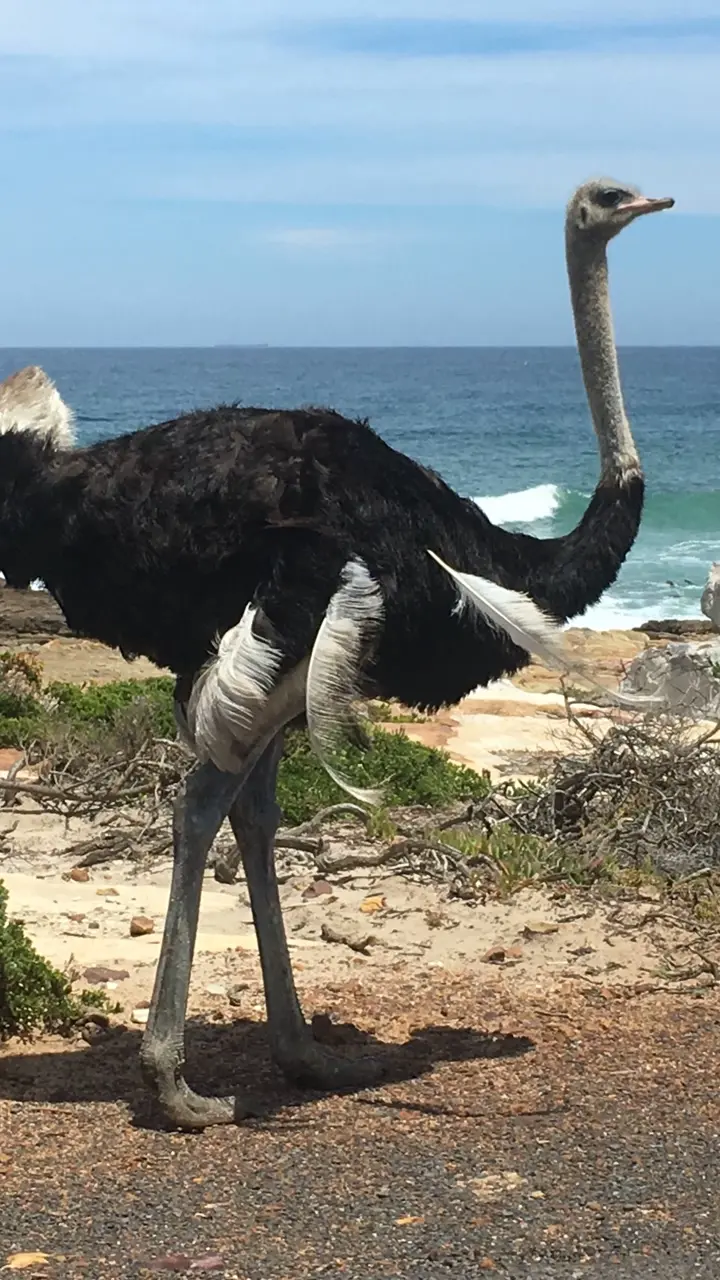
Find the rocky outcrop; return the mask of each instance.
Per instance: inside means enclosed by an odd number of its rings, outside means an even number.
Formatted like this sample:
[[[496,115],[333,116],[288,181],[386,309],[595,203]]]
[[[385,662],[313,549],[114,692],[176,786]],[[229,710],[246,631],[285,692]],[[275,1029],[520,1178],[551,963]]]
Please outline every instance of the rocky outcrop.
[[[702,613],[709,619],[715,630],[720,630],[720,562],[714,562],[711,566],[706,585],[702,593],[700,605]]]
[[[669,637],[700,637],[713,635],[714,629],[709,621],[698,619],[661,619],[659,620],[650,620],[634,628],[635,632],[653,636],[654,638]]]
[[[17,590],[2,585],[0,589],[0,644],[29,642],[40,643],[53,637],[72,635],[57,604],[47,591]]]
[[[698,645],[671,643],[662,648],[650,648],[636,657],[630,665],[621,684],[622,692],[662,698],[664,710],[700,719],[720,717],[720,640]]]

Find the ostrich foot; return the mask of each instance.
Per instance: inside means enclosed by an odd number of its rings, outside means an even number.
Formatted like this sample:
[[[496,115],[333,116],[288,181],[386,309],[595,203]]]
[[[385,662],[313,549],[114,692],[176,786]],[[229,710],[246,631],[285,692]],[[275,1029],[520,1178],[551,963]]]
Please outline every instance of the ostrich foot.
[[[141,1065],[145,1081],[157,1099],[163,1115],[172,1127],[187,1131],[195,1131],[222,1124],[238,1124],[246,1119],[258,1117],[264,1113],[265,1108],[249,1095],[242,1098],[230,1096],[209,1097],[197,1094],[187,1084],[182,1073],[182,1062],[174,1065],[165,1057],[160,1058],[154,1052],[141,1052]]]

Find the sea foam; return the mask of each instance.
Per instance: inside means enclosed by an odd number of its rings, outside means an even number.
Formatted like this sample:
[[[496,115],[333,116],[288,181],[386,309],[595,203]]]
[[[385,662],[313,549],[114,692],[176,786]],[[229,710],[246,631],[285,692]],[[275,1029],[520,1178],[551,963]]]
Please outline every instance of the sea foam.
[[[547,483],[518,491],[512,491],[501,495],[474,497],[474,501],[495,524],[521,523],[526,524],[553,517],[562,501],[563,491],[560,486],[551,483]]]

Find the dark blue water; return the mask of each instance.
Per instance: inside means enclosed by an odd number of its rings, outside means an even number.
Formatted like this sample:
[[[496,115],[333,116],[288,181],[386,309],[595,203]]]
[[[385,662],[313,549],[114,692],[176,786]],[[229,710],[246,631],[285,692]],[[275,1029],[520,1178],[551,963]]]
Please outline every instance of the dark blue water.
[[[68,350],[0,350],[0,378],[30,362],[44,366],[76,413],[81,444],[127,431],[193,408],[233,401],[275,407],[326,403],[349,415],[366,416],[390,443],[438,470],[460,493],[481,498],[492,519],[545,536],[568,529],[578,520],[597,478],[597,456],[575,350],[569,349],[214,349]],[[720,556],[720,348],[624,349],[621,366],[628,411],[648,476],[649,498],[642,532],[617,585],[587,619],[594,626],[635,622],[651,615],[695,616],[709,563]]]

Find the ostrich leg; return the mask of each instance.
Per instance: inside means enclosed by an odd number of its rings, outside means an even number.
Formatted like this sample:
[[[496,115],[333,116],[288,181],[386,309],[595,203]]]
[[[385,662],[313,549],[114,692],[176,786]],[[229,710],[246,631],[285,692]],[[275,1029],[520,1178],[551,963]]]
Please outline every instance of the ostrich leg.
[[[196,769],[188,776],[177,797],[174,810],[174,863],[168,911],[148,1022],[141,1049],[141,1064],[146,1081],[156,1094],[165,1116],[179,1128],[194,1129],[220,1123],[232,1123],[252,1113],[252,1109],[244,1111],[232,1097],[207,1098],[196,1094],[188,1086],[183,1076],[185,1015],[206,858],[215,836],[247,775],[223,773],[210,763]],[[248,762],[248,770],[252,769],[254,760]]]
[[[274,1058],[288,1079],[300,1085],[325,1089],[368,1086],[381,1079],[382,1069],[379,1063],[369,1058],[351,1061],[335,1057],[316,1042],[304,1018],[295,988],[282,916],[275,871],[273,843],[280,815],[275,796],[277,770],[283,747],[281,732],[268,747],[231,805],[229,819],[241,853],[257,934],[265,991],[271,1049]]]

